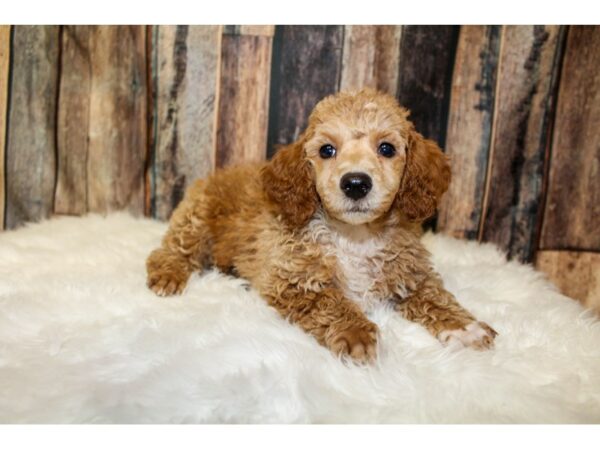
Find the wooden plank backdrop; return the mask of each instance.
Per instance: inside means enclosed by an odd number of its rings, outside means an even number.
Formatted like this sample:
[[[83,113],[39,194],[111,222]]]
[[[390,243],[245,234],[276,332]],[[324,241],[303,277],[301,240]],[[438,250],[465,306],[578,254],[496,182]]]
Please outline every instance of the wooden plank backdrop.
[[[0,26],[0,223],[10,228],[55,214],[81,214],[122,209],[167,220],[191,182],[220,167],[272,157],[278,146],[297,140],[314,105],[325,96],[341,90],[374,87],[396,96],[411,112],[417,129],[440,144],[452,160],[453,182],[443,200],[435,226],[441,233],[498,244],[512,258],[537,264],[567,295],[598,306],[600,237],[600,126],[600,26],[379,26],[357,25],[277,26],[260,25],[162,26]]]
[[[155,128],[152,132],[151,144],[153,157],[149,171],[150,207],[148,213],[165,221],[182,198],[186,188],[192,180],[207,176],[214,170],[216,162],[216,128],[221,52],[221,26],[158,26],[152,27],[151,74],[153,92],[151,110]]]
[[[498,68],[497,95],[494,111],[493,136],[490,143],[490,153],[479,234],[482,240],[496,243],[512,257],[525,261],[531,261],[535,248],[537,225],[540,219],[545,156],[550,132],[550,119],[553,111],[559,60],[561,55],[562,28],[558,26],[508,26],[503,29],[501,51]]]
[[[548,195],[544,218],[540,247],[551,250],[566,249],[600,250],[600,56],[600,26],[572,26],[569,30],[562,72],[551,155],[548,183]]]
[[[278,26],[275,32],[273,50],[273,62],[271,79],[268,142],[268,155],[272,156],[277,146],[295,141],[307,123],[308,114],[320,99],[337,91],[341,74],[343,35],[343,26]]]
[[[5,220],[7,228],[14,228],[28,221],[36,221],[52,214],[54,199],[54,188],[56,177],[56,106],[58,84],[59,26],[15,26],[13,30],[12,43],[12,63],[9,89],[10,93],[6,147],[6,201]]]
[[[147,155],[146,84],[146,72],[145,27],[139,26],[64,26],[62,36],[60,94],[58,104],[58,173],[55,212],[59,214],[81,214],[87,212],[106,212],[112,210],[126,209],[135,214],[142,214],[144,210],[144,168]]]
[[[2,25],[0,28],[0,230],[4,229],[5,193],[5,156],[6,121],[8,90],[9,70],[10,54],[10,26]]]
[[[458,238],[477,239],[482,215],[485,184],[491,140],[497,69],[500,46],[501,26],[462,26],[460,32],[452,81],[447,136],[444,149],[451,159],[451,166],[454,175],[448,191],[443,198],[439,210],[438,229]]]
[[[400,68],[399,63],[402,26],[381,26],[351,25],[344,27],[344,34],[342,67],[340,85],[340,90],[351,90],[369,87],[383,91],[395,96],[397,95]]]
[[[221,53],[222,57],[219,102],[219,113],[217,129],[217,166],[221,167],[243,163],[261,161],[266,159],[269,86],[271,67],[272,34],[275,28],[270,26],[242,27],[238,29],[225,28],[230,31],[223,36]]]

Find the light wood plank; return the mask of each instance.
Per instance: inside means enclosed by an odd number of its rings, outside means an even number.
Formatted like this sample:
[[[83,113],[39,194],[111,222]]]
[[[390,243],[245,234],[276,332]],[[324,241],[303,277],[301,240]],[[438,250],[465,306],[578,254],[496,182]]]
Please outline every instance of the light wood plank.
[[[90,38],[91,40],[93,32],[89,26],[64,26],[62,37],[61,62],[62,68],[59,91],[57,142],[58,148],[58,167],[54,211],[58,214],[81,215],[88,211],[88,179],[87,164],[89,148],[90,110],[90,99],[92,82]]]
[[[562,293],[581,302],[585,306],[589,308],[593,308],[600,312],[600,253],[587,252],[555,251],[539,251],[536,256],[536,265],[538,269],[546,273],[551,281],[557,286]]]
[[[273,78],[271,82],[268,146],[268,155],[271,156],[275,153],[277,146],[290,143],[296,140],[307,124],[309,114],[320,99],[338,91],[342,62],[343,26],[276,26],[273,50]]]
[[[453,76],[448,129],[445,150],[451,159],[453,178],[448,191],[441,200],[437,225],[437,229],[455,237],[477,239],[483,206],[483,198],[490,145],[495,93],[497,67],[500,44],[500,26],[462,26],[460,33]]]
[[[271,37],[274,35],[275,27],[274,25],[227,25],[223,27],[223,34],[240,35],[267,36]]]
[[[600,51],[600,26],[571,26],[569,28],[559,90],[558,101],[551,153],[547,202],[545,208],[540,247],[544,249],[565,249],[600,250]]]
[[[269,95],[271,64],[272,38],[267,36],[233,35],[224,35],[222,39],[222,54],[217,136],[217,166],[220,167],[264,160],[266,156]]]
[[[28,221],[35,221],[48,217],[52,213],[54,192],[56,160],[55,161],[56,102],[58,83],[58,66],[59,26],[15,26],[13,31],[12,56],[12,69],[6,154],[6,228],[14,228]]]
[[[7,25],[1,25],[0,28],[0,230],[4,229],[5,197],[5,155],[6,121],[8,94],[10,56],[10,31],[11,27]]]
[[[398,88],[399,61],[400,53],[401,26],[387,26],[349,25],[344,28],[344,42],[340,90],[351,90],[369,87],[383,91],[395,96]]]
[[[154,109],[157,127],[154,159],[151,170],[153,190],[152,203],[152,215],[163,220],[168,218],[183,196],[186,188],[195,180],[209,175],[215,166],[216,127],[221,46],[221,26],[160,26],[156,28],[157,36],[155,52],[156,93]]]
[[[61,81],[61,96],[59,104],[59,181],[57,188],[57,213],[79,214],[85,211],[103,212],[126,209],[135,214],[142,214],[144,210],[144,166],[147,152],[146,81],[146,45],[145,28],[141,26],[72,26],[65,29],[65,51],[61,69],[65,75]],[[79,76],[72,73],[79,72]]]
[[[551,116],[554,109],[564,27],[554,26],[506,26],[503,31],[504,37],[499,66],[496,107],[494,113],[494,130],[489,165],[487,187],[483,208],[482,240],[496,243],[512,257],[524,261],[531,261],[537,244],[536,236],[541,215],[541,203],[545,156],[551,131]]]

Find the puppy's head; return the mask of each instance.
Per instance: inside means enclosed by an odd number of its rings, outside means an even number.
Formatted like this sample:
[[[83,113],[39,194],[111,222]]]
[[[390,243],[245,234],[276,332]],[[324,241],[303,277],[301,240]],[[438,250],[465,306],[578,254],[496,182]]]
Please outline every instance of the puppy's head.
[[[450,180],[450,169],[445,156],[433,141],[424,139],[407,119],[408,111],[398,105],[394,97],[368,89],[355,93],[340,93],[326,98],[319,102],[311,114],[308,127],[297,142],[279,151],[263,171],[263,182],[269,197],[279,205],[285,219],[291,226],[301,226],[309,220],[320,203],[330,216],[348,224],[362,224],[375,221],[396,206],[409,221],[422,221],[434,213],[439,199],[447,188]]]

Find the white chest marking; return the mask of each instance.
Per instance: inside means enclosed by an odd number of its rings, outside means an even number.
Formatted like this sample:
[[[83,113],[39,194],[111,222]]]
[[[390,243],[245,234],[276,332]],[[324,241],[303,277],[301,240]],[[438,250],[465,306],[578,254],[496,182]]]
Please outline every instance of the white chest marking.
[[[365,227],[355,226],[344,229],[332,229],[325,220],[316,222],[314,228],[318,240],[327,254],[335,256],[337,261],[337,267],[336,280],[346,297],[356,302],[365,310],[370,308],[373,304],[382,300],[371,291],[374,285],[384,277],[384,259],[382,255],[386,245],[385,239],[372,235]]]

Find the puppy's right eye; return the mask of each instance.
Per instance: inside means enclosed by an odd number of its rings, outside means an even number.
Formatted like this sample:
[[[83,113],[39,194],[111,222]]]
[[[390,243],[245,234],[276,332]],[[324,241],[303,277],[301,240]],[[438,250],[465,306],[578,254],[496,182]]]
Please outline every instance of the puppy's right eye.
[[[326,144],[320,148],[319,153],[321,157],[321,158],[326,159],[330,158],[334,156],[336,152],[336,149],[330,144]]]

